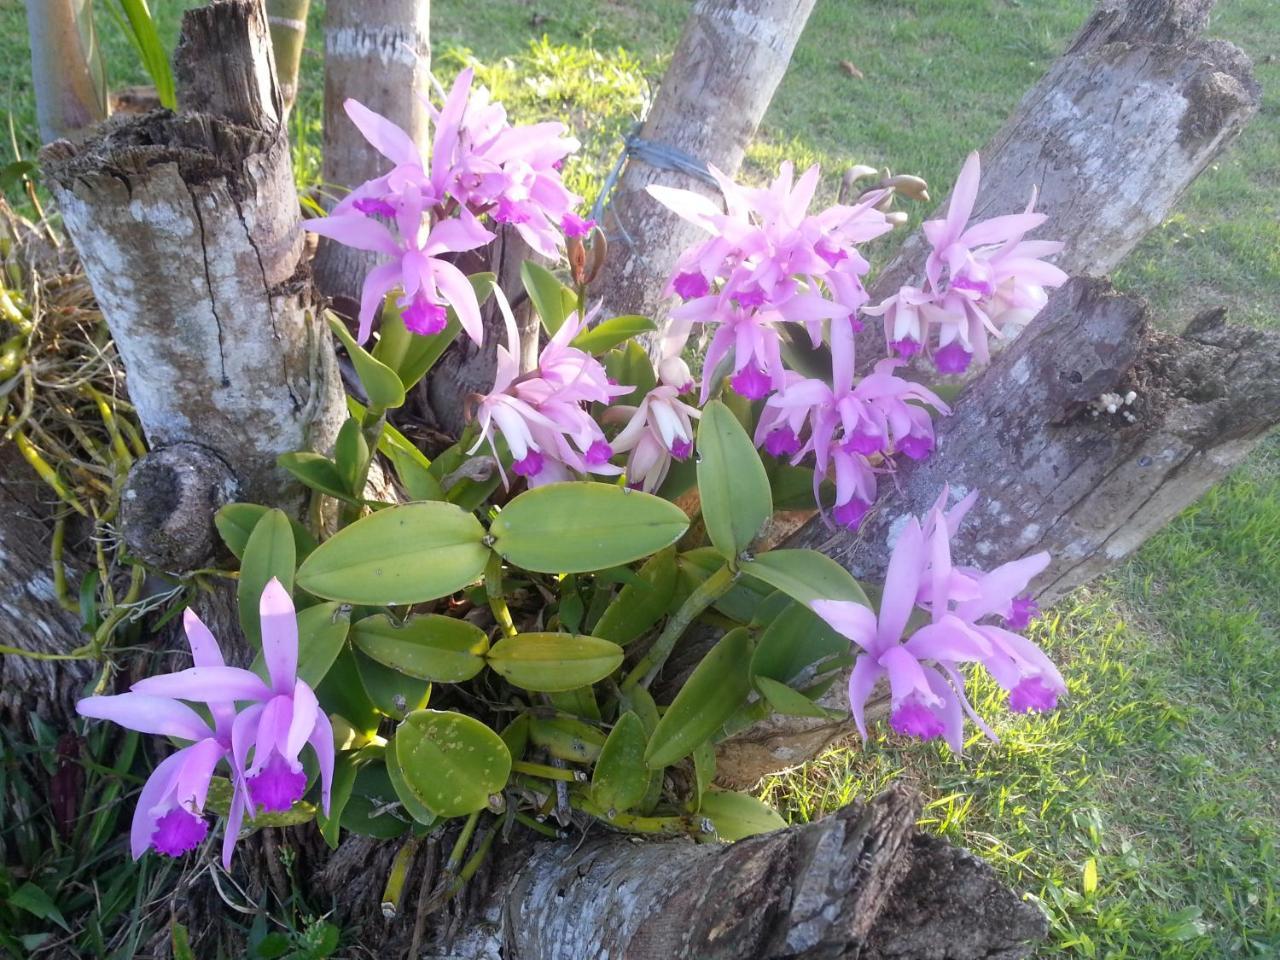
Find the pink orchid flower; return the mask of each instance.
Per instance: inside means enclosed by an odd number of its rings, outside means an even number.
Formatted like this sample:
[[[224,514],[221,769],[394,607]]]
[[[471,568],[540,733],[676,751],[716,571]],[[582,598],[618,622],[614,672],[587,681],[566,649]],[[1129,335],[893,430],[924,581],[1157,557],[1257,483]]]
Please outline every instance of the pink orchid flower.
[[[224,859],[228,859],[245,814],[253,816],[259,808],[269,811],[285,811],[301,798],[307,782],[299,757],[304,747],[310,744],[319,763],[323,809],[328,812],[334,764],[334,743],[331,725],[309,684],[297,677],[298,639],[296,613],[290,596],[275,577],[266,585],[260,600],[262,651],[270,684],[248,670],[216,664],[198,665],[186,670],[139,680],[131,689],[136,693],[213,704],[247,700],[253,702],[235,716],[230,728],[232,767],[236,782],[224,846]]]
[[[109,720],[133,730],[192,741],[157,765],[139,795],[131,830],[131,855],[137,861],[149,848],[176,858],[202,843],[209,831],[204,808],[213,774],[223,760],[232,766],[232,728],[235,714],[234,697],[209,701],[213,727],[190,707],[171,697],[135,691],[130,693],[84,698],[77,703],[77,712],[84,717]],[[192,609],[184,611],[184,628],[197,670],[221,673],[227,670],[217,641]],[[235,692],[258,692],[257,678],[250,673]],[[223,843],[223,864],[229,867],[234,845],[233,831]],[[232,767],[233,805],[243,804],[242,788]]]
[[[446,306],[453,307],[463,328],[476,344],[482,343],[483,327],[475,292],[465,275],[441,255],[470,251],[488,244],[494,237],[465,210],[456,218],[440,221],[428,229],[424,214],[429,198],[410,185],[388,204],[394,211],[395,234],[380,220],[358,212],[340,213],[303,222],[303,228],[354,248],[379,253],[391,259],[368,272],[362,287],[358,341],[363,342],[369,337],[375,313],[388,293],[398,288],[401,292],[399,300],[406,326],[415,333],[429,335],[443,331],[447,319]]]
[[[564,187],[559,169],[564,158],[578,149],[578,141],[565,135],[565,125],[553,121],[524,126],[509,125],[504,107],[490,100],[486,89],[472,90],[474,71],[469,68],[461,71],[440,111],[430,107],[436,127],[432,155],[431,184],[440,196],[448,195],[477,214],[488,212],[496,221],[512,224],[529,245],[541,255],[556,258],[561,240],[560,226],[568,221],[569,229],[580,229],[582,224],[576,219],[566,221],[582,200]]]
[[[605,420],[625,420],[626,424],[613,441],[615,451],[629,453],[626,469],[627,485],[647,492],[655,492],[666,478],[673,460],[684,461],[692,453],[695,435],[693,421],[700,418],[700,411],[680,400],[680,396],[693,388],[692,378],[687,365],[678,358],[669,358],[660,365],[660,383],[647,393],[637,408],[621,406],[610,408],[605,415]]]

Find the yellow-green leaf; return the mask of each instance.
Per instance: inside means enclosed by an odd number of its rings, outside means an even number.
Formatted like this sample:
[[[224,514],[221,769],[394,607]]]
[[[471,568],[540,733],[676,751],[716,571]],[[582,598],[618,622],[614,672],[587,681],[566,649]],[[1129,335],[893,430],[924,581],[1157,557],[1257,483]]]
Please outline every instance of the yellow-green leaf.
[[[385,613],[361,619],[354,624],[351,631],[353,642],[363,653],[387,667],[416,678],[440,682],[455,683],[471,679],[483,668],[488,639],[484,631],[467,621],[435,614],[416,615],[401,623],[393,620]]]
[[[786,823],[777,811],[750,795],[730,791],[710,790],[702,797],[701,815],[710,819],[714,826],[720,839],[731,842],[755,835],[785,828]]]
[[[278,579],[287,591],[292,594],[296,561],[295,539],[287,515],[278,508],[265,513],[255,526],[245,546],[237,589],[238,612],[243,633],[255,649],[261,649],[261,637],[259,607],[262,592],[272,578]]]
[[[772,497],[768,476],[751,439],[736,417],[721,401],[712,400],[703,410],[697,433],[697,478],[702,514],[709,539],[725,559],[733,561],[749,546],[772,514]]]
[[[644,763],[644,755],[647,738],[644,724],[635,712],[625,712],[619,718],[606,740],[592,773],[591,796],[593,803],[606,810],[625,811],[637,805],[643,798],[649,782],[649,773]]]
[[[514,685],[530,691],[551,693],[568,691],[594,683],[612,674],[622,662],[624,652],[617,644],[592,636],[548,632],[544,633],[524,633],[497,641],[486,657],[490,667]]]
[[[815,550],[797,549],[772,550],[742,564],[743,573],[782,591],[807,607],[814,599],[832,599],[857,602],[868,606],[867,597],[858,582],[834,560]]]
[[[418,502],[380,510],[341,530],[312,553],[298,571],[297,582],[304,590],[326,599],[373,606],[414,604],[447,596],[475,581],[482,573],[490,553],[483,543],[485,531],[473,515],[454,505],[441,502]]]
[[[368,398],[370,407],[380,410],[402,406],[405,399],[405,388],[398,374],[388,366],[376,359],[356,342],[340,319],[330,314],[330,327],[344,345]]]
[[[421,710],[411,714],[398,726],[394,741],[399,767],[406,785],[428,810],[440,817],[462,816],[486,808],[490,795],[501,792],[510,774],[511,758],[504,741],[487,726],[474,718],[455,712]]]
[[[688,527],[688,519],[679,507],[658,497],[614,485],[582,481],[551,484],[524,492],[508,503],[490,527],[495,549],[513,565],[533,572],[564,573],[593,571],[626,564],[659,551],[677,540]]]

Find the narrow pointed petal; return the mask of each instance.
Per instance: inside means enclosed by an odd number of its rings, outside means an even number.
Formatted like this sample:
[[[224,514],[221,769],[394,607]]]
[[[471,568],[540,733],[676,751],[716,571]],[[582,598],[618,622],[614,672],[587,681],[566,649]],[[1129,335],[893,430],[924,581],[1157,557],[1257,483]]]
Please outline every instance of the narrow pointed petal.
[[[132,692],[159,697],[167,697],[206,703],[224,701],[264,701],[271,697],[271,689],[256,674],[241,668],[225,667],[193,667],[179,672],[142,679],[132,686]]]
[[[304,681],[300,680],[296,683],[292,696],[293,710],[282,752],[285,758],[292,763],[296,761],[300,752],[307,742],[314,728],[319,710],[318,701],[314,692]]]
[[[856,644],[864,650],[870,651],[874,648],[876,633],[876,617],[873,611],[865,605],[856,602],[821,599],[811,601],[811,608],[836,631]]]
[[[229,870],[235,846],[238,841],[247,805],[243,787],[237,787],[233,792],[232,799],[223,839],[221,854],[224,869]]]
[[[296,680],[298,653],[298,634],[296,614],[292,599],[279,580],[273,577],[264,588],[259,604],[260,612],[263,655],[275,694],[286,694],[292,691]]]
[[[75,707],[81,716],[112,721],[129,729],[140,732],[197,741],[213,736],[213,732],[205,721],[190,707],[167,697],[132,692],[118,695],[88,697],[79,701]]]
[[[225,662],[217,641],[207,627],[192,608],[188,607],[184,612],[183,617],[184,630],[192,653],[195,666],[224,666]]]
[[[366,107],[357,100],[349,98],[344,103],[345,112],[368,142],[380,153],[397,164],[420,164],[421,159],[417,145],[405,131],[385,117]]]
[[[335,757],[335,746],[331,724],[328,717],[323,710],[319,710],[316,715],[313,729],[308,739],[315,751],[320,770],[322,809],[329,816]]]
[[[361,214],[355,213],[304,220],[302,224],[304,229],[357,249],[393,255],[399,252],[399,247],[391,233],[383,224]]]
[[[924,551],[922,530],[917,519],[912,517],[902,531],[894,547],[887,570],[879,615],[878,645],[882,650],[899,641],[915,603],[923,565]]]
[[[180,769],[174,785],[176,800],[191,812],[199,814],[203,810],[211,779],[217,765],[228,751],[214,739],[205,739],[193,745],[187,752],[187,757]]]
[[[475,344],[481,345],[483,341],[483,325],[475,292],[465,275],[453,265],[445,261],[436,259],[432,261],[432,273],[441,292],[454,309],[462,327]]]
[[[865,718],[865,705],[883,671],[869,654],[858,657],[851,671],[848,687],[848,692],[851,711],[856,727],[864,742],[868,739]]]

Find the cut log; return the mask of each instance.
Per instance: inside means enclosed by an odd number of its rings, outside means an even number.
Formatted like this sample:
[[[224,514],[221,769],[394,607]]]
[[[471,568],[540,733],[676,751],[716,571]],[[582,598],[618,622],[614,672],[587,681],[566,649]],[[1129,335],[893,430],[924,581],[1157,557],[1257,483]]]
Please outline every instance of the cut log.
[[[725,846],[673,840],[647,841],[602,829],[566,841],[499,844],[491,872],[453,924],[444,915],[429,918],[422,957],[458,960],[761,960],[768,958],[934,957],[960,960],[1025,957],[1048,928],[1041,911],[1006,890],[987,864],[914,828],[920,801],[899,784],[866,806],[856,802],[820,822],[790,828]],[[343,894],[344,906],[367,918],[376,910],[377,891],[372,884],[353,891],[348,882],[353,866],[367,864],[367,843],[355,841],[331,860],[322,879]],[[401,951],[415,923],[411,910],[394,922],[359,932],[363,943],[385,941],[384,952]],[[414,871],[407,890],[425,881]]]
[[[430,87],[429,3],[424,0],[328,0],[325,9],[325,86],[323,172],[328,208],[350,189],[385,172],[388,162],[369,145],[343,110],[345,99],[355,99],[403,128],[417,142],[425,147],[429,139],[427,114],[418,94],[428,95]],[[359,310],[359,291],[365,275],[376,263],[376,255],[321,238],[314,264],[317,287],[342,315],[354,318]]]
[[[646,159],[651,148],[671,148],[734,176],[789,63],[797,41],[814,6],[814,0],[698,0],[693,5],[681,39],[639,136],[647,148],[631,154],[609,201],[605,222],[610,254],[602,274],[592,287],[592,296],[602,298],[606,315],[641,314],[662,321],[668,305],[663,292],[680,251],[698,239],[701,233],[651,198],[644,189],[652,183],[693,190],[718,199],[718,190],[698,177],[659,166]]]
[[[82,146],[59,141],[43,150],[41,161],[71,237],[125,365],[131,397],[152,446],[188,441],[207,446],[235,469],[244,499],[297,507],[302,491],[275,463],[277,454],[307,448],[326,449],[346,414],[329,334],[317,313],[303,254],[303,241],[267,27],[260,2],[225,0],[186,13],[176,68],[182,114],[158,112],[111,125]]]
[[[890,540],[907,516],[925,513],[948,482],[956,496],[978,489],[982,498],[952,543],[956,562],[989,567],[1044,549],[1054,558],[1033,586],[1041,601],[1051,601],[1119,563],[1230,472],[1280,420],[1280,337],[1276,333],[1227,325],[1223,309],[1200,315],[1180,337],[1154,329],[1143,301],[1115,293],[1104,279],[1075,279],[1052,295],[1042,315],[958,398],[953,415],[937,423],[937,449],[925,462],[904,463],[856,535],[813,521],[792,536],[787,546],[821,549],[868,583],[883,582]],[[727,782],[743,783],[806,760],[836,738],[853,733],[852,723],[775,717],[724,742],[718,767]],[[839,680],[828,695],[829,705],[847,710],[845,684]]]
[[[1186,189],[1239,133],[1259,108],[1261,94],[1248,56],[1227,41],[1199,39],[1214,0],[1110,0],[1099,5],[1066,51],[1021,102],[1014,114],[982,150],[982,182],[974,207],[973,220],[1022,211],[1034,187],[1040,192],[1037,208],[1049,217],[1036,236],[1064,240],[1065,248],[1053,261],[1070,275],[1103,275],[1114,269],[1148,233],[1164,221]],[[874,303],[889,296],[904,284],[920,285],[929,245],[921,232],[907,239],[895,257],[877,276],[870,291]],[[860,366],[867,368],[885,353],[881,321],[868,317],[858,340]]]

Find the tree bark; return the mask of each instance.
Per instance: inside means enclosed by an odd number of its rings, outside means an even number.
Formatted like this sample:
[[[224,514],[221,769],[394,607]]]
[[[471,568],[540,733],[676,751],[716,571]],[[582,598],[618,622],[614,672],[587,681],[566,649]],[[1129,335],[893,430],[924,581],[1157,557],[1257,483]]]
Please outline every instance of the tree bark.
[[[566,841],[499,844],[490,876],[476,881],[478,894],[463,904],[460,923],[434,916],[417,956],[455,960],[621,960],[821,958],[945,957],[954,960],[1024,957],[1047,930],[1043,914],[1005,889],[984,862],[916,830],[919,799],[897,784],[868,805],[855,803],[823,820],[726,845],[644,840],[602,829]],[[331,859],[321,880],[342,890],[359,915],[368,917],[377,906],[374,886],[353,889],[347,884],[352,866],[367,863],[365,843],[357,841]],[[379,942],[386,953],[404,949],[415,920],[411,912],[392,924],[377,923],[359,932],[363,942]],[[410,876],[409,888],[432,881],[429,870]]]
[[[27,0],[26,5],[34,90],[41,141],[47,143],[57,139],[78,137],[108,116],[107,80],[98,45],[91,0]]]
[[[329,333],[318,314],[306,266],[280,97],[261,3],[250,0],[225,0],[187,13],[176,61],[181,114],[154,113],[115,124],[79,147],[63,141],[45,148],[41,160],[65,222],[126,367],[130,394],[152,447],[189,440],[209,448],[235,469],[242,498],[297,508],[302,489],[275,465],[277,455],[303,448],[327,449],[346,413]]]
[[[1104,279],[1075,279],[1053,295],[1041,316],[957,399],[954,415],[937,423],[937,450],[925,461],[901,464],[886,494],[854,535],[811,520],[786,545],[821,549],[868,583],[883,581],[890,539],[907,516],[925,512],[948,482],[955,496],[979,489],[982,498],[952,543],[956,562],[988,567],[1045,549],[1054,559],[1034,585],[1039,599],[1050,602],[1122,561],[1235,467],[1280,419],[1280,335],[1226,324],[1224,309],[1201,314],[1180,337],[1154,329],[1143,301],[1115,293]],[[777,716],[733,736],[721,745],[719,771],[727,783],[750,783],[765,774],[805,761],[835,739],[854,733],[853,723]],[[847,711],[845,684],[837,680],[824,702]]]
[[[52,513],[49,491],[24,462],[13,443],[0,440],[0,582],[0,643],[48,654],[66,654],[84,641],[78,617],[64,609],[57,600],[51,571]],[[0,656],[0,719],[21,736],[29,735],[28,714],[33,712],[48,722],[71,714],[71,707],[90,675],[85,661],[50,661],[12,655]]]
[[[1022,211],[1034,187],[1040,192],[1037,206],[1049,219],[1037,235],[1065,241],[1066,246],[1054,261],[1070,275],[1102,275],[1114,269],[1148,233],[1164,221],[1187,188],[1240,132],[1259,108],[1261,94],[1248,57],[1230,42],[1200,39],[1214,0],[1110,0],[1099,5],[1066,51],[1021,102],[1014,114],[982,150],[982,180],[972,216],[976,220]],[[904,284],[920,285],[929,246],[922,232],[912,235],[875,279],[870,291],[873,303],[889,296]],[[879,318],[865,317],[866,325],[858,340],[860,365],[866,368],[884,354],[883,328]]]
[[[351,97],[402,127],[424,148],[429,141],[427,113],[417,94],[428,95],[430,88],[429,0],[328,0],[325,10],[325,91],[323,173],[326,189],[333,192],[326,206],[330,206],[351,188],[384,172],[387,161],[368,144],[346,115],[342,104]],[[359,291],[365,275],[376,263],[376,255],[320,239],[314,264],[317,287],[344,316],[355,317],[359,307]]]
[[[645,144],[673,148],[734,176],[789,63],[797,41],[814,6],[814,0],[696,0],[689,16],[682,37],[640,134]],[[641,153],[632,153],[609,201],[604,224],[611,252],[591,295],[602,298],[606,315],[641,314],[662,321],[668,301],[663,292],[679,253],[698,238],[700,232],[654,201],[644,190],[651,184],[661,184],[719,197],[715,187],[696,177],[654,165]]]

